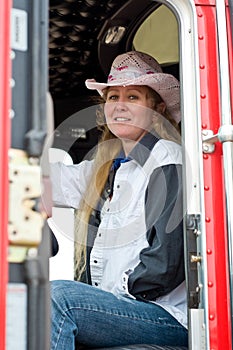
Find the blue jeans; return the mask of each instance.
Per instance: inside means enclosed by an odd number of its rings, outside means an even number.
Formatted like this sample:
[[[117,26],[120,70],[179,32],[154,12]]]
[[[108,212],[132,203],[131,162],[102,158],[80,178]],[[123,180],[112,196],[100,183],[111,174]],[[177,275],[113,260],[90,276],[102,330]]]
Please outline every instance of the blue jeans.
[[[51,350],[74,350],[76,344],[84,344],[90,347],[108,347],[135,344],[146,344],[187,346],[188,340],[187,330],[172,316],[160,306],[150,303],[139,301],[125,297],[117,297],[111,293],[101,290],[97,288],[80,282],[70,281],[52,281],[51,286],[52,327],[51,332]]]

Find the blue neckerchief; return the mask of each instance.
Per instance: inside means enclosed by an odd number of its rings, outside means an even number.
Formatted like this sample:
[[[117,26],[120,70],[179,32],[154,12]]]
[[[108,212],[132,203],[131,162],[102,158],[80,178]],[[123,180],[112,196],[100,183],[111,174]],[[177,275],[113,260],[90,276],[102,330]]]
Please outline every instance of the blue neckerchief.
[[[124,163],[129,161],[130,159],[126,157],[127,158],[118,157],[120,158],[116,158],[113,162],[113,167],[115,171],[120,167],[121,163]]]

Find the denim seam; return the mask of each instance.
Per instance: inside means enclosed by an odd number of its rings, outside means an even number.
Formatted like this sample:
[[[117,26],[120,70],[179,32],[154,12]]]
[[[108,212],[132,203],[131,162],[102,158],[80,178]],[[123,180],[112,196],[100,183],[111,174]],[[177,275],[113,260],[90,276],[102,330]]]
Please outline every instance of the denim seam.
[[[122,317],[130,319],[137,321],[142,321],[154,324],[156,325],[169,327],[174,328],[179,328],[183,329],[184,328],[181,324],[179,325],[173,325],[169,323],[166,323],[156,322],[156,320],[144,319],[146,318],[140,317],[142,318],[137,317],[133,317],[133,316],[116,313],[111,312],[104,310],[90,308],[84,307],[71,307],[71,308],[64,310],[63,311],[62,315],[66,314],[70,311],[75,310],[82,310],[86,311],[99,312],[115,316],[120,317]]]
[[[62,332],[63,326],[65,322],[66,316],[67,318],[67,313],[63,311],[63,312],[60,318],[59,325],[59,332],[57,337],[57,341],[55,345],[55,349],[56,349],[60,338],[60,336]]]

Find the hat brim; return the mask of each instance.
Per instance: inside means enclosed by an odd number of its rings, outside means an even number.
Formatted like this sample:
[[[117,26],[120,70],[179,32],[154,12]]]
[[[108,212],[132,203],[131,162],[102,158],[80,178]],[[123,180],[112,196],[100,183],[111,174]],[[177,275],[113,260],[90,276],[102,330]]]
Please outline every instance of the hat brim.
[[[153,74],[149,74],[143,75],[137,78],[131,79],[116,79],[107,83],[100,83],[93,79],[87,79],[85,82],[87,88],[91,90],[97,90],[100,95],[103,96],[103,90],[108,87],[117,86],[129,86],[133,85],[144,86],[148,86],[158,93],[161,97],[165,103],[174,120],[179,123],[181,118],[180,111],[180,85],[178,80],[172,75],[164,73],[157,73]]]

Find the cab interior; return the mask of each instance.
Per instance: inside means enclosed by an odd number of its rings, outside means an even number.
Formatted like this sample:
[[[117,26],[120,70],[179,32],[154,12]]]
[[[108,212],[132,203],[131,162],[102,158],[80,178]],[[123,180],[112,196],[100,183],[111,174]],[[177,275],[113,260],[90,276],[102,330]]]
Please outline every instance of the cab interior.
[[[126,2],[121,0],[107,0],[103,1],[89,0],[80,1],[70,0],[61,1],[55,0],[50,0],[49,17],[49,90],[52,97],[54,109],[54,130],[53,147],[61,149],[69,153],[73,163],[79,163],[96,144],[99,136],[98,131],[95,126],[95,103],[98,94],[85,88],[85,79],[92,78],[102,82],[106,81],[112,61],[118,54],[133,50],[145,52],[155,57],[162,67],[164,72],[172,74],[179,80],[179,33],[178,22],[175,15],[167,6],[155,1],[145,0],[130,0]],[[142,344],[126,347],[120,347],[121,350],[136,349],[140,350],[147,349],[178,349],[187,349],[182,347],[164,347]]]
[[[95,121],[94,108],[90,108],[95,104],[95,98],[99,94],[89,90],[85,86],[85,80],[92,77],[98,81],[106,81],[112,61],[118,54],[132,50],[136,50],[148,53],[155,57],[162,67],[164,72],[171,73],[179,80],[179,49],[178,24],[175,16],[168,7],[155,1],[148,0],[144,1],[137,0],[121,1],[96,1],[92,0],[78,1],[67,0],[63,1],[50,0],[49,17],[49,90],[52,97],[54,108],[54,146],[68,151],[74,163],[80,162],[88,151],[95,145],[98,139],[98,131],[94,128]],[[66,120],[66,126],[62,123]],[[87,123],[88,117],[91,122]],[[84,112],[89,108],[88,113]]]

